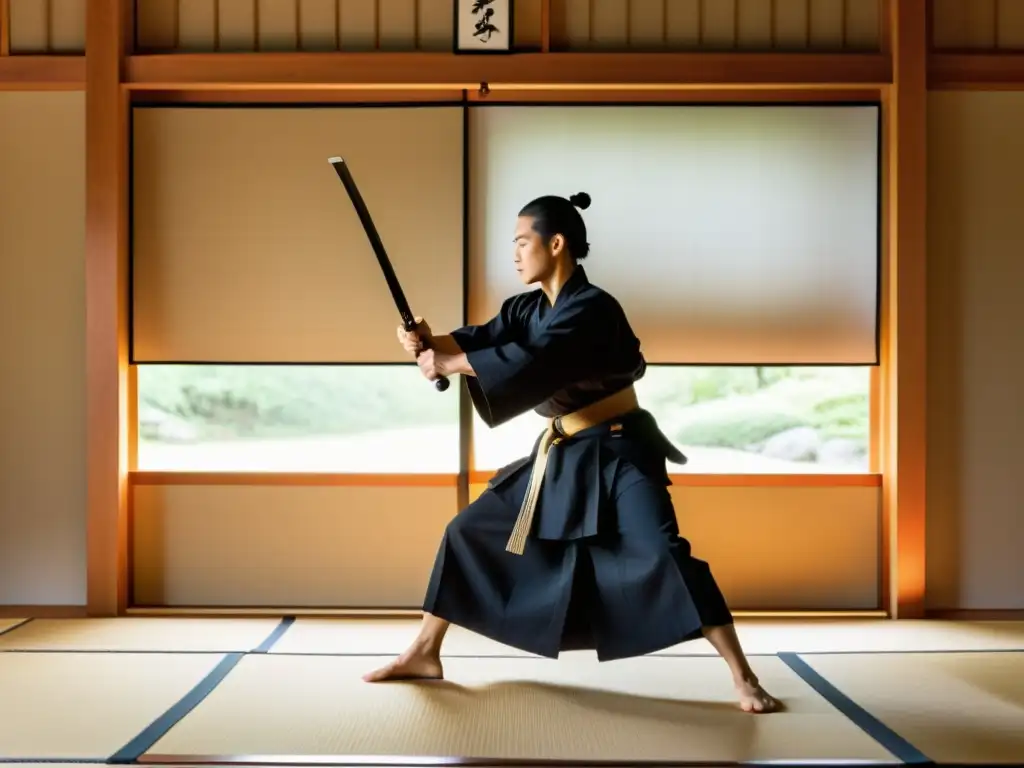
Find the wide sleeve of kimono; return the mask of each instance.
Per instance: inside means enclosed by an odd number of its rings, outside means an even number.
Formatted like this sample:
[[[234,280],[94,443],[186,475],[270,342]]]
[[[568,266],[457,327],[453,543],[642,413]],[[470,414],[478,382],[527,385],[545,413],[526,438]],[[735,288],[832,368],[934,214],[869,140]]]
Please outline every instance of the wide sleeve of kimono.
[[[499,313],[489,321],[481,325],[471,325],[462,327],[451,332],[452,338],[463,352],[467,353],[502,344],[511,339],[515,334],[518,326],[515,307],[519,297],[513,297],[504,301]]]
[[[615,333],[615,314],[606,302],[596,298],[575,298],[566,305],[555,309],[553,315],[541,331],[528,340],[522,335],[500,344],[466,353],[475,375],[465,379],[477,413],[489,427],[494,427],[535,408],[563,388],[599,373],[603,369],[602,346]]]

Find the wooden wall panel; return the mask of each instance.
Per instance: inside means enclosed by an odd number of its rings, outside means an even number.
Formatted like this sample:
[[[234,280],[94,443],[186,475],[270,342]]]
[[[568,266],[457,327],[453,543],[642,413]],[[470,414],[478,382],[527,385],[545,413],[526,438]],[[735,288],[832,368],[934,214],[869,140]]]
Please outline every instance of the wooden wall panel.
[[[928,159],[928,436],[927,600],[930,610],[1024,610],[1024,527],[1021,435],[1024,431],[1024,413],[1019,404],[1024,387],[1024,317],[1019,296],[1024,280],[1024,230],[1019,212],[1024,193],[1024,92],[931,92],[928,97]]]
[[[83,54],[85,47],[85,18],[86,0],[8,0],[10,20],[10,54]]]
[[[818,0],[809,5],[810,14],[809,19],[810,39],[820,46],[831,49],[842,49],[844,45],[844,39],[846,35],[845,16],[845,9],[846,3],[842,0]]]
[[[776,0],[774,17],[775,29],[775,39],[777,47],[786,50],[796,50],[808,47],[809,39],[811,13],[809,3],[805,0]]]
[[[773,47],[773,0],[738,0],[736,7],[736,30],[738,46],[745,49],[767,49]]]
[[[706,49],[725,50],[738,47],[736,33],[739,23],[739,10],[737,0],[708,1],[702,0],[699,34],[702,43],[701,47]]]
[[[83,326],[86,321],[85,288],[85,96],[83,92],[0,91],[0,450],[0,605],[85,605],[86,595],[86,353]]]
[[[178,607],[246,606],[364,608],[416,608],[420,603],[445,525],[459,511],[455,487],[254,486],[226,485],[136,485],[133,489],[133,566],[135,605]],[[877,610],[879,605],[879,489],[875,487],[803,488],[674,486],[671,490],[683,534],[690,539],[696,556],[707,560],[734,608],[753,610]],[[771,541],[771,557],[765,560],[765,542]],[[482,485],[472,486],[472,499],[484,489]]]
[[[881,32],[881,18],[882,3],[877,0],[873,2],[855,2],[846,4],[844,19],[845,31],[844,48],[854,50],[878,50],[880,46]]]
[[[256,15],[253,0],[219,0],[218,31],[218,41],[219,50],[237,52],[253,51],[256,47]],[[331,48],[335,47],[334,34],[332,29]]]
[[[549,0],[552,50],[797,50],[834,51],[879,49],[879,0]],[[440,0],[138,0],[139,51],[177,50],[219,50],[450,50],[452,39],[451,3]],[[515,45],[520,51],[543,49],[545,0],[517,0],[515,7]]]
[[[880,35],[880,0],[550,0],[553,47],[567,49],[603,49],[878,50]],[[437,0],[138,0],[137,31],[140,52],[168,51],[347,50],[449,50],[451,43],[451,13],[448,3]],[[945,50],[1024,50],[1024,0],[932,0],[933,48]],[[86,0],[10,0],[10,53],[84,53]],[[535,51],[542,46],[543,0],[517,0],[515,14],[516,46]]]
[[[137,40],[139,53],[152,53],[176,50],[195,52],[232,51],[373,51],[450,50],[452,42],[452,15],[449,3],[438,0],[137,0]],[[541,0],[521,0],[516,7],[517,42],[520,46],[539,49],[541,36]]]
[[[541,51],[543,43],[543,32],[544,0],[517,0],[514,6],[513,34],[516,47],[520,50]],[[447,47],[452,43],[448,42]]]
[[[880,37],[879,0],[552,0],[552,48],[569,50],[733,50],[756,51],[779,50],[853,51],[878,50]]]
[[[417,0],[377,0],[378,29],[379,47],[383,50],[397,51],[417,48]]]
[[[629,5],[626,0],[599,0],[591,4],[590,37],[590,48],[603,48],[620,49],[629,47],[629,22],[630,12]]]
[[[298,7],[299,12],[297,22],[299,47],[305,51],[324,51],[337,50],[339,43],[339,23],[338,4],[333,0],[307,0]],[[222,18],[221,40],[224,35]]]
[[[932,0],[932,49],[987,51],[1024,49],[1024,0]]]
[[[1008,2],[1004,1],[999,10],[998,23],[998,42],[1000,49],[1024,50],[1024,0],[1012,0]]]
[[[421,602],[444,528],[457,511],[456,487],[276,486],[212,485],[186,486],[142,485],[133,488],[132,558],[134,605],[170,607],[264,607],[417,608]]]
[[[50,52],[63,54],[68,53],[81,54],[85,49],[85,26],[86,0],[50,0],[49,5],[51,10],[50,29]]]
[[[932,0],[932,44],[934,48],[955,49],[967,48],[978,49],[990,49],[995,47],[996,0]]]
[[[304,3],[293,0],[258,0],[256,7],[258,18],[258,46],[260,51],[295,51],[300,48],[299,17]]]
[[[339,45],[342,50],[353,51],[373,51],[377,45],[377,21],[376,0],[343,0],[339,7]]]
[[[218,19],[217,3],[211,0],[177,0],[178,32],[178,47],[186,51],[195,52],[210,50],[214,47],[217,37],[216,23]]]
[[[453,42],[453,32],[452,17],[446,4],[431,3],[427,0],[419,0],[418,14],[419,47],[423,50],[429,50],[446,51],[451,50]]]
[[[138,0],[136,14],[136,42],[138,52],[169,50],[177,48],[180,38],[180,8],[178,0]],[[221,4],[235,3],[231,0],[221,0]],[[251,0],[239,0],[243,3],[247,3]]]

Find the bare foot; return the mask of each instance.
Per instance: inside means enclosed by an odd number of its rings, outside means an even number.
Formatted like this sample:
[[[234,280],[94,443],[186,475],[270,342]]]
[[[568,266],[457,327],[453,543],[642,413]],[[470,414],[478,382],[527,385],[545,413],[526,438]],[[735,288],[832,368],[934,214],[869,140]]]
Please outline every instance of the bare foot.
[[[776,711],[780,708],[780,703],[763,689],[756,679],[737,681],[736,686],[742,710],[746,712],[764,714]]]
[[[413,650],[409,650],[387,665],[363,676],[363,680],[367,682],[378,682],[390,680],[402,680],[421,679],[438,680],[443,679],[443,667],[439,656]]]

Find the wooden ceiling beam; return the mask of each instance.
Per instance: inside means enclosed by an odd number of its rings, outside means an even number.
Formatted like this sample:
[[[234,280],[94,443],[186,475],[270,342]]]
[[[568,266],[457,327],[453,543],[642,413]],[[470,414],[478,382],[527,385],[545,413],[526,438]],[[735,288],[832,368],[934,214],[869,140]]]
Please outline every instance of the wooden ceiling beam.
[[[81,90],[85,88],[86,68],[84,56],[0,55],[0,90]]]
[[[1024,89],[1024,52],[974,53],[941,52],[929,54],[928,71],[928,88],[936,90],[958,89],[963,90],[993,90]]]
[[[762,87],[817,88],[885,85],[891,81],[891,58],[885,54],[587,53],[528,53],[505,56],[477,56],[440,53],[215,53],[142,55],[128,57],[126,83],[129,88],[146,90],[286,88],[475,88],[486,82],[491,87],[527,88],[666,87]]]
[[[339,89],[475,89],[484,81],[493,89],[594,89],[623,90],[649,88],[702,89],[837,89],[885,87],[891,83],[892,68],[889,56],[880,54],[522,54],[495,61],[448,54],[386,53],[348,54],[258,53],[254,54],[183,54],[128,57],[126,86],[134,90],[174,91],[203,89],[209,91]],[[941,52],[928,55],[928,89],[991,90],[1024,89],[1024,52]],[[0,90],[79,90],[85,88],[85,57],[80,55],[0,55]]]

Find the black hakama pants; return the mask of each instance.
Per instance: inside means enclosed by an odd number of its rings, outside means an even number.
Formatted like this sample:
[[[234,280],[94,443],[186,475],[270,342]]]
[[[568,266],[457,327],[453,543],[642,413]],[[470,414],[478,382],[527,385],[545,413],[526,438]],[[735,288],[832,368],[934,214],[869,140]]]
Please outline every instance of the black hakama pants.
[[[529,537],[523,555],[510,554],[505,549],[529,481],[530,466],[526,463],[499,484],[490,487],[449,523],[441,541],[423,605],[424,611],[506,645],[544,657],[556,658],[562,650],[594,650],[601,662],[643,655],[703,636],[701,628],[731,624],[734,619],[707,563],[692,556],[689,542],[680,535],[666,481],[628,461],[601,462],[612,475],[599,531],[558,538]]]

